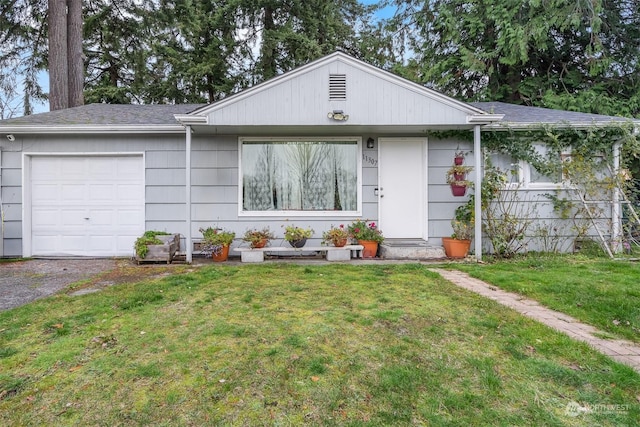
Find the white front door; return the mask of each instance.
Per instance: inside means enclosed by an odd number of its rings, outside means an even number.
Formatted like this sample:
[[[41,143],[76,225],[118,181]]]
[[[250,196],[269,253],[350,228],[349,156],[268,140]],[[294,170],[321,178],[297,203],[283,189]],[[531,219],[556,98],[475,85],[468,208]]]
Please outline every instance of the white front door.
[[[379,181],[379,224],[386,238],[427,238],[427,138],[379,138],[379,161],[378,165]]]
[[[128,256],[132,254],[134,241],[144,230],[144,168],[142,155],[130,156],[84,156],[45,156],[29,155],[29,201],[26,213],[30,224],[30,255]]]

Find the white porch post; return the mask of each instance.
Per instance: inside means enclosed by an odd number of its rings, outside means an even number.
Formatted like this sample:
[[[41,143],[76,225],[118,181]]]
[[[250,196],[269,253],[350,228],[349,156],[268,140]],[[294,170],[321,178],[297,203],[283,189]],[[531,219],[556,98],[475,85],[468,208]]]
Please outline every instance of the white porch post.
[[[480,125],[474,125],[474,159],[475,163],[474,167],[476,172],[474,186],[475,190],[474,209],[474,216],[475,220],[474,227],[474,249],[477,262],[482,260],[482,220],[481,203],[482,198],[481,191],[481,186],[483,174],[482,165],[481,136],[481,130]]]
[[[191,223],[192,219],[191,214],[192,214],[191,205],[191,126],[186,124],[185,129],[186,130],[185,137],[185,151],[186,161],[185,166],[186,182],[185,186],[186,194],[186,232],[185,236],[186,244],[186,263],[192,263],[192,250],[193,246],[192,239]]]
[[[619,186],[615,186],[613,192],[612,221],[612,238],[613,244],[612,251],[615,253],[619,252],[622,248],[621,218],[620,192],[621,190]],[[621,146],[619,142],[616,142],[613,146],[613,173],[618,176],[620,172],[621,154]],[[614,179],[618,179],[616,176]]]

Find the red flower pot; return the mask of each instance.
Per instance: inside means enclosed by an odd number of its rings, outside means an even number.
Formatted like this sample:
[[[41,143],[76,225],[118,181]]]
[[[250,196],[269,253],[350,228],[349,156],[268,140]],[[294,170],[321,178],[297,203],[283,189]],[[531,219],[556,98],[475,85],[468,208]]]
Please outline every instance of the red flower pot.
[[[463,186],[451,184],[451,189],[453,196],[459,197],[461,196],[465,196],[467,188],[466,186]]]

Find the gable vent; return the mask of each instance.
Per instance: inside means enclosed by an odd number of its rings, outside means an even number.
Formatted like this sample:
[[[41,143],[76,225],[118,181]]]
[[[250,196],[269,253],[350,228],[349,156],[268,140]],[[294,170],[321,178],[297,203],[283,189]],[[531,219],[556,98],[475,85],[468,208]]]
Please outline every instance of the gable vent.
[[[329,79],[329,100],[346,100],[346,74],[330,74]]]

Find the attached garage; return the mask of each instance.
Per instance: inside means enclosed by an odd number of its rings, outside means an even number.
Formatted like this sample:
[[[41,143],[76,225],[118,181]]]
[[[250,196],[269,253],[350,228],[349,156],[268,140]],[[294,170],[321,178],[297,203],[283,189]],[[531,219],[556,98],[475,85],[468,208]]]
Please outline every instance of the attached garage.
[[[144,158],[142,154],[104,155],[56,155],[24,154],[24,193],[25,210],[24,214],[25,256],[128,256],[132,254],[134,240],[144,232],[145,217],[144,190]]]

